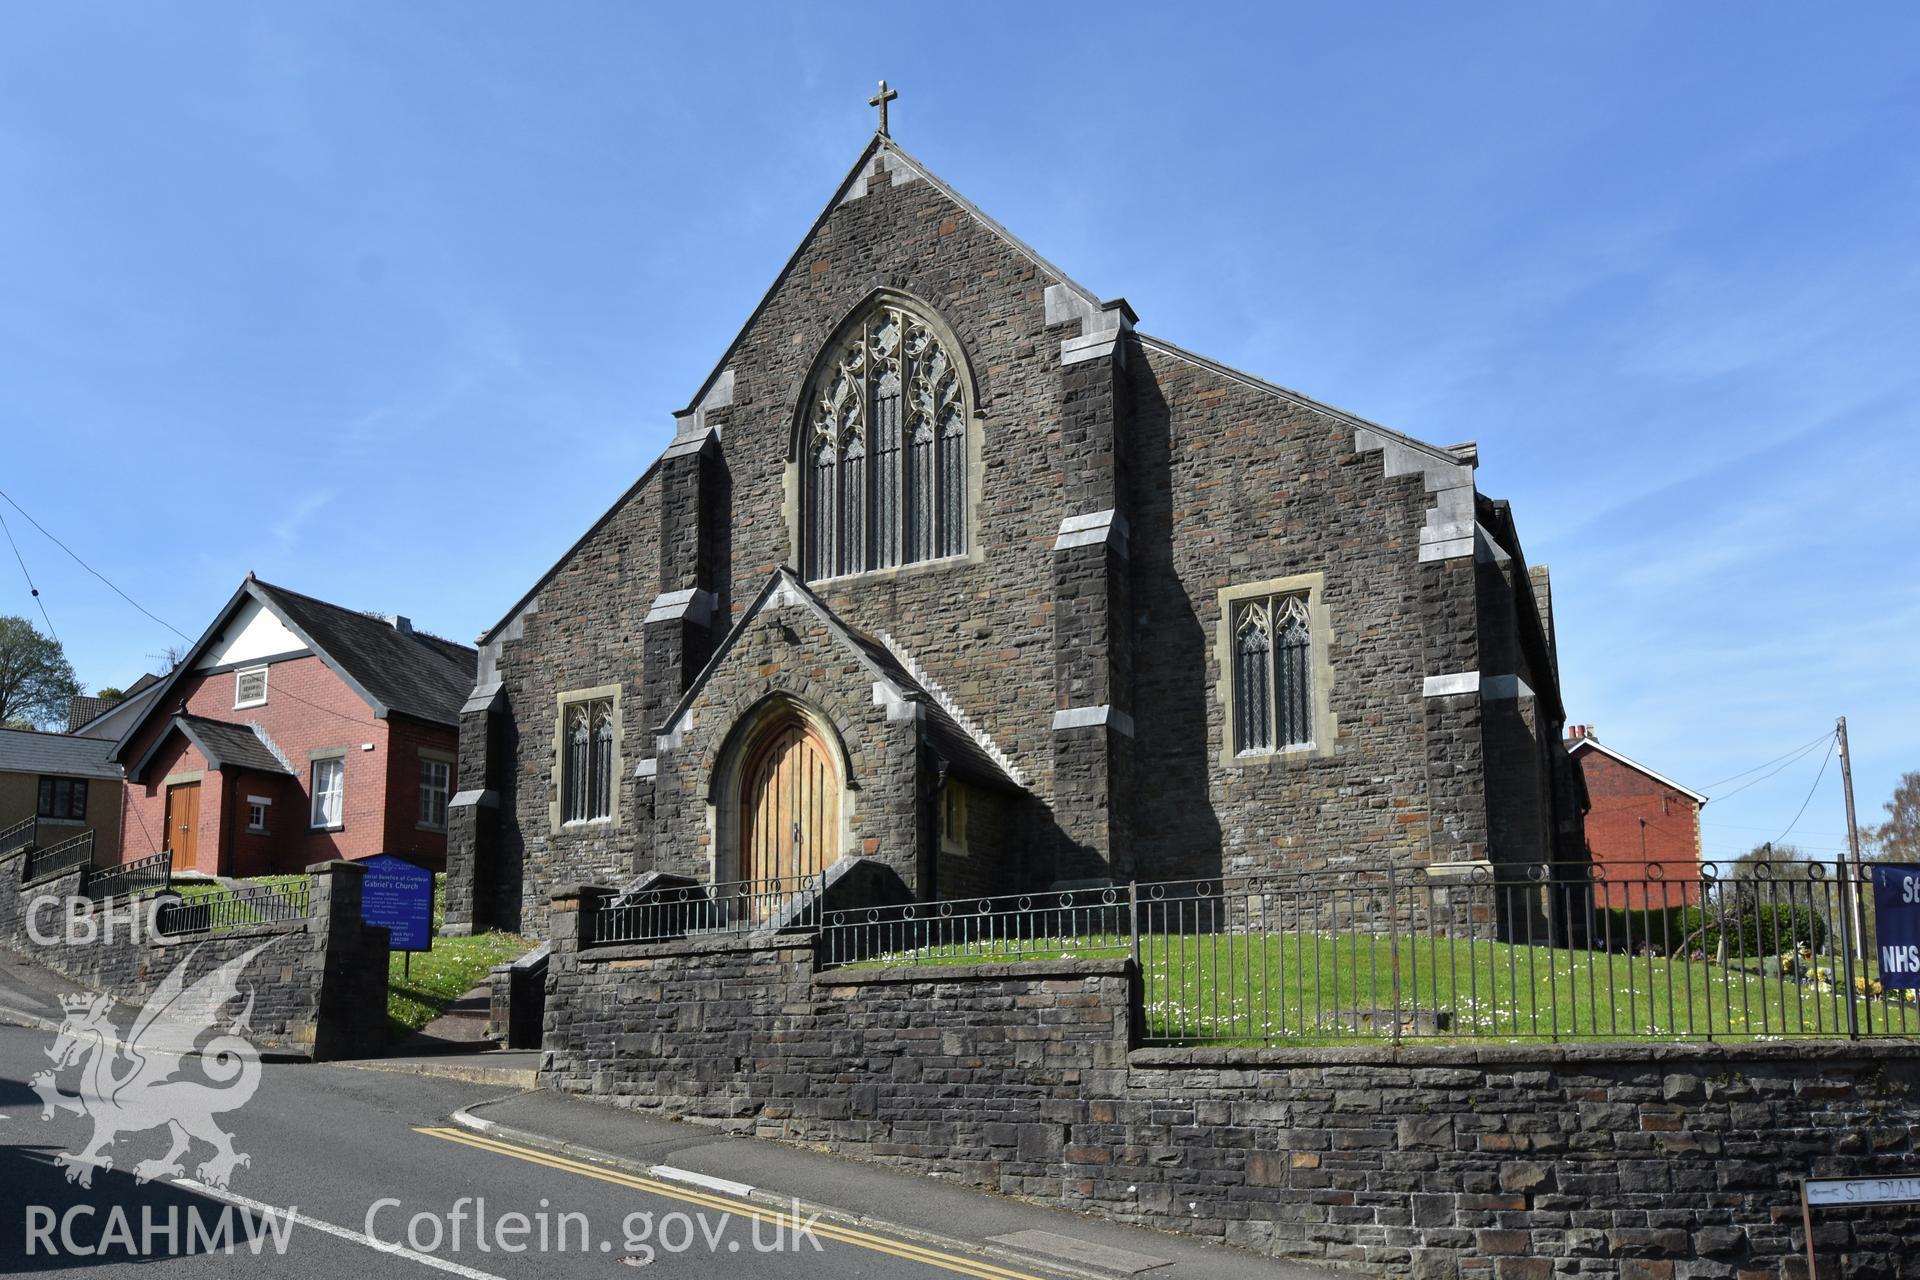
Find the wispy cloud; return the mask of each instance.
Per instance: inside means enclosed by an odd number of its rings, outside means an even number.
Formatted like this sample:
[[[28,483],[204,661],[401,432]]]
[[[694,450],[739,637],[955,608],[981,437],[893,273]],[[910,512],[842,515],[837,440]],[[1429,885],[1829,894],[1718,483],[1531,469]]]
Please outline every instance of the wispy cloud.
[[[294,546],[308,524],[335,496],[334,490],[328,488],[311,492],[300,498],[271,526],[270,533],[277,547],[284,551]]]

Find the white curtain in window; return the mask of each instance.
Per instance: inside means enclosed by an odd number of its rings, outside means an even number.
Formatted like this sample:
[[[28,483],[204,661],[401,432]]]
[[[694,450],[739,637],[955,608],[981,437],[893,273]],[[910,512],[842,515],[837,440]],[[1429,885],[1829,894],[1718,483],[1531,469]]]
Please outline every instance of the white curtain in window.
[[[312,826],[317,827],[337,827],[343,824],[344,761],[338,758],[315,760],[312,765]]]

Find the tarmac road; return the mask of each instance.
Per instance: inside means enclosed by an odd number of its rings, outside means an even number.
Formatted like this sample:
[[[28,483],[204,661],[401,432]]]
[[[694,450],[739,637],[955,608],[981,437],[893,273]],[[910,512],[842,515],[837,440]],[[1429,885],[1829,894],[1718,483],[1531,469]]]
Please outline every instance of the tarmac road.
[[[195,1176],[211,1149],[196,1142],[181,1175],[138,1184],[131,1170],[170,1146],[164,1126],[124,1134],[109,1150],[114,1167],[94,1172],[91,1189],[69,1183],[57,1158],[82,1148],[94,1129],[91,1118],[62,1111],[47,1121],[31,1084],[54,1037],[42,1030],[0,1027],[0,1272],[98,1276],[221,1275],[317,1278],[462,1276],[470,1280],[629,1276],[910,1280],[963,1274],[989,1280],[1050,1280],[1054,1274],[828,1222],[797,1231],[793,1219],[721,1189],[683,1185],[578,1161],[448,1125],[450,1113],[498,1094],[497,1089],[387,1072],[269,1063],[253,1098],[217,1120],[247,1159],[222,1193]],[[76,1070],[58,1078],[68,1092],[78,1089]],[[180,1074],[193,1078],[200,1064],[189,1059]]]

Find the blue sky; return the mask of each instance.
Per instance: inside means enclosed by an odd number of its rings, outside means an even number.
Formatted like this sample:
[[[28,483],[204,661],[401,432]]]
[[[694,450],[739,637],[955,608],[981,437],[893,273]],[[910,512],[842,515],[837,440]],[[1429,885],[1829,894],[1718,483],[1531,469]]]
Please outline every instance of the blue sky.
[[[501,613],[658,453],[682,407],[867,139],[876,77],[901,89],[892,122],[902,145],[1088,286],[1132,302],[1145,329],[1433,442],[1480,441],[1482,490],[1513,501],[1530,559],[1553,566],[1569,712],[1616,747],[1699,789],[1811,741],[1848,713],[1864,818],[1920,760],[1920,573],[1915,573],[1920,322],[1920,12],[1908,6],[1609,5],[1205,7],[1020,5],[804,7],[337,3],[316,6],[88,5],[11,10],[0,67],[0,487],[151,612],[195,636],[246,572],[469,640]],[[83,681],[124,685],[174,640],[2,507]],[[1706,812],[1710,856],[1778,836],[1812,793],[1791,839],[1825,854],[1843,841],[1837,770],[1818,750]],[[15,565],[0,563],[0,611],[32,611]]]

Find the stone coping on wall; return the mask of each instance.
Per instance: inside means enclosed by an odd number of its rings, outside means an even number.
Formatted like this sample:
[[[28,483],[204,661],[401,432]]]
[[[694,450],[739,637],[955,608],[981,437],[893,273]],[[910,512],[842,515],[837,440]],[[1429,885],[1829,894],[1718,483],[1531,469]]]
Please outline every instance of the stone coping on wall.
[[[1068,958],[963,964],[890,964],[829,969],[816,974],[813,980],[816,985],[837,987],[897,983],[922,983],[1046,979],[1125,975],[1131,970],[1132,960],[1124,958]]]
[[[812,949],[815,940],[811,934],[792,935],[749,934],[701,938],[685,938],[643,943],[592,945],[582,948],[576,954],[580,963],[589,965],[617,960],[647,959],[762,951]]]
[[[1920,1060],[1920,1041],[1886,1038],[1857,1040],[1829,1039],[1753,1042],[1672,1042],[1616,1041],[1581,1043],[1450,1043],[1237,1048],[1231,1047],[1137,1048],[1128,1055],[1129,1066],[1150,1069],[1246,1069],[1344,1065],[1466,1067],[1514,1064],[1573,1064],[1791,1061]]]
[[[268,922],[231,928],[172,934],[159,932],[157,927],[151,935],[151,941],[155,946],[168,947],[197,946],[211,939],[238,939],[299,934],[310,932],[325,932],[324,920],[317,925],[310,917],[304,916],[293,920]]]

